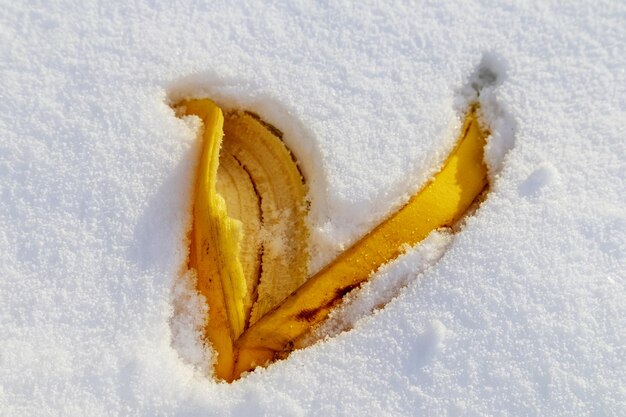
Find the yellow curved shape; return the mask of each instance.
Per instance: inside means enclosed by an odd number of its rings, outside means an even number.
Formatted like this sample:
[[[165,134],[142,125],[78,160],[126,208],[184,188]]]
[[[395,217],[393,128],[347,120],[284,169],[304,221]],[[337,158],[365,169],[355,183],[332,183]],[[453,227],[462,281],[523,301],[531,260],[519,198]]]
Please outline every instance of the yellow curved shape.
[[[237,355],[234,378],[238,378],[242,373],[284,357],[292,350],[295,342],[328,316],[331,309],[342,301],[343,296],[366,280],[382,265],[399,256],[407,245],[414,245],[423,240],[431,231],[454,224],[463,216],[474,201],[487,186],[487,169],[483,157],[486,133],[480,129],[474,108],[468,115],[462,129],[460,139],[439,173],[401,209],[378,226],[310,279],[276,308],[248,329],[236,342]]]
[[[248,257],[258,268],[255,273],[251,273],[249,289],[252,302],[247,324],[252,324],[276,306],[307,279],[308,253],[308,229],[306,223],[306,206],[307,187],[293,157],[281,139],[282,134],[276,129],[260,120],[258,116],[251,113],[235,111],[226,115],[224,127],[225,135],[222,153],[223,158],[229,155],[238,162],[238,166],[248,177],[253,190],[251,195],[248,189],[242,190],[236,182],[232,184],[231,190],[238,190],[239,196],[248,193],[248,199],[253,199],[258,206],[258,211],[249,204],[239,209],[240,214],[234,216],[242,221],[243,225],[254,224],[254,228],[243,234],[254,240],[256,245],[255,260]],[[237,206],[237,201],[227,199],[228,207]],[[240,257],[245,269],[248,262],[241,257],[242,251]]]
[[[233,341],[237,339],[248,325],[255,322],[301,285],[306,280],[308,257],[307,249],[308,233],[305,221],[306,213],[306,186],[292,156],[280,138],[280,132],[263,122],[255,114],[235,111],[224,115],[219,107],[209,99],[184,100],[175,106],[179,116],[194,115],[201,119],[203,126],[202,134],[203,146],[198,170],[193,212],[189,266],[197,271],[197,288],[207,299],[209,313],[205,332],[216,353],[215,374],[218,379],[231,380],[234,363]]]
[[[433,230],[454,225],[488,186],[487,169],[483,159],[486,132],[480,128],[474,107],[467,116],[457,144],[439,172],[405,205],[307,281],[306,187],[293,157],[282,141],[280,132],[251,113],[235,111],[224,115],[219,107],[208,99],[184,100],[176,106],[179,115],[197,115],[202,121],[202,152],[198,168],[191,237],[189,266],[197,271],[197,289],[206,297],[209,307],[206,336],[216,352],[215,374],[218,379],[232,381],[243,373],[285,357],[294,349],[299,339],[324,320],[345,295],[365,281],[382,265],[397,257],[409,246],[419,243]]]

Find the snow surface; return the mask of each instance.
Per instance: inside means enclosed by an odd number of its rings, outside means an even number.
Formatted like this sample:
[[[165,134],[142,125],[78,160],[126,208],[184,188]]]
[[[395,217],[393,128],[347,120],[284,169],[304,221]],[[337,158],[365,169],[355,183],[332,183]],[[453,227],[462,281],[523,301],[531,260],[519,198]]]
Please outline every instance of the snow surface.
[[[175,4],[148,0],[128,2],[1,2],[0,15],[0,415],[140,415],[291,416],[322,415],[626,415],[626,131],[626,2],[573,2],[437,1],[421,3],[369,1],[343,5],[302,0],[291,3],[179,1]],[[495,132],[489,153],[495,183],[487,200],[439,258],[418,249],[386,267],[381,275],[407,285],[387,307],[356,323],[353,328],[230,385],[216,383],[191,363],[212,354],[190,343],[201,305],[192,296],[187,309],[178,302],[189,294],[181,280],[194,165],[198,151],[193,129],[174,116],[167,103],[188,94],[208,93],[225,106],[244,106],[282,129],[311,184],[314,267],[318,267],[381,220],[429,178],[452,147],[465,100],[481,73],[499,80],[485,92],[485,115]]]

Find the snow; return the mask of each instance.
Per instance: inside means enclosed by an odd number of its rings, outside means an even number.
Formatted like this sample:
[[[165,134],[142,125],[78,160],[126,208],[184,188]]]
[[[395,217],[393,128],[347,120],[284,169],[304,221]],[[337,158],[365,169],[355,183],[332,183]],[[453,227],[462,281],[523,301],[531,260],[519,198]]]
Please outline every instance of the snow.
[[[623,122],[626,118],[626,5],[622,2],[567,2],[441,1],[419,4],[368,1],[342,5],[302,0],[287,4],[181,1],[175,5],[141,0],[133,2],[3,2],[0,11],[0,402],[0,415],[234,415],[565,415],[622,416],[626,407],[626,208],[626,142]],[[198,364],[213,354],[193,343],[201,305],[182,281],[193,171],[198,149],[193,129],[175,117],[167,103],[189,94],[208,94],[224,106],[250,109],[281,129],[301,164],[311,189],[313,268],[318,268],[386,216],[430,177],[451,149],[473,82],[489,80],[480,99],[493,132],[488,156],[494,181],[488,198],[460,232],[442,246],[413,250],[380,272],[381,282],[400,283],[387,306],[349,325],[354,327],[230,385],[215,383]]]

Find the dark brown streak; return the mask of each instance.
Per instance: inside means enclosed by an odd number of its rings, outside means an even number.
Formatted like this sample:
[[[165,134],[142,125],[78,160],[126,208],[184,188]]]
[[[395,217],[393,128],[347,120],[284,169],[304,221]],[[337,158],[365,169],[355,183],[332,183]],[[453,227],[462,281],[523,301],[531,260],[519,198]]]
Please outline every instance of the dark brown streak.
[[[283,136],[283,132],[274,126],[268,123],[261,119],[261,117],[257,114],[250,111],[243,112],[256,120],[266,128],[273,134],[282,140]]]
[[[261,221],[263,218],[262,201],[262,197],[257,188],[250,171],[249,170],[233,153],[232,156],[233,158],[237,163],[244,171],[247,175],[248,176],[253,188],[253,190],[256,196],[258,201],[258,205],[261,212]]]
[[[259,268],[257,277],[254,289],[252,294],[251,301],[251,306],[253,306],[257,303],[258,299],[259,293],[258,289],[263,272],[263,265],[264,247],[265,246],[261,245],[258,255],[259,264]],[[249,314],[246,321],[245,329],[249,328],[251,324],[250,322],[252,314]]]
[[[360,282],[356,284],[351,284],[347,286],[340,288],[335,291],[334,297],[325,304],[321,306],[311,309],[306,309],[302,310],[296,315],[296,319],[302,321],[306,321],[310,322],[314,321],[318,314],[325,311],[329,310],[341,301],[345,295],[346,295],[354,289],[360,286]]]
[[[300,165],[297,159],[289,147],[285,143],[283,138],[283,132],[274,126],[268,123],[261,119],[259,115],[250,111],[245,111],[244,113],[258,121],[262,125],[278,138],[285,146],[285,148],[289,154],[297,169],[303,183],[305,183],[305,177],[300,167]]]

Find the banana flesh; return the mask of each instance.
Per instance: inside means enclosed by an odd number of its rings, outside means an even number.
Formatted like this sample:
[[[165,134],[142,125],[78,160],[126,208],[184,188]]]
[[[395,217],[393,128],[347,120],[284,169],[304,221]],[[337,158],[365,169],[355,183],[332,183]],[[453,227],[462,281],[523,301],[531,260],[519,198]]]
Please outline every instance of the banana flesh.
[[[459,141],[442,168],[424,188],[411,198],[405,206],[382,223],[311,278],[276,308],[248,329],[235,343],[237,357],[234,374],[235,379],[243,373],[288,355],[300,338],[327,317],[332,308],[342,301],[343,296],[366,280],[383,264],[399,256],[407,245],[414,245],[421,241],[433,230],[455,224],[466,212],[475,200],[488,187],[487,168],[483,159],[486,132],[479,127],[475,108],[466,117]]]
[[[184,100],[175,106],[179,116],[195,115],[201,119],[203,148],[198,169],[191,236],[189,267],[197,270],[197,288],[207,299],[209,314],[205,332],[217,355],[215,374],[218,379],[231,380],[235,358],[233,344],[247,326],[254,323],[303,283],[307,276],[308,255],[307,251],[308,231],[305,223],[307,188],[292,156],[280,138],[280,132],[262,122],[255,114],[244,112],[230,112],[224,116],[221,109],[209,99]]]

